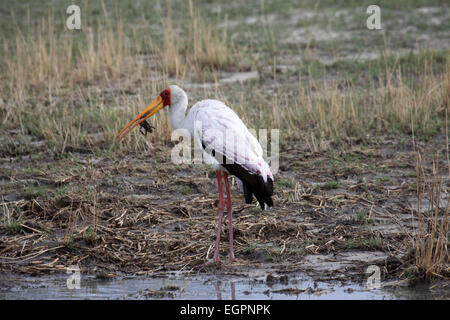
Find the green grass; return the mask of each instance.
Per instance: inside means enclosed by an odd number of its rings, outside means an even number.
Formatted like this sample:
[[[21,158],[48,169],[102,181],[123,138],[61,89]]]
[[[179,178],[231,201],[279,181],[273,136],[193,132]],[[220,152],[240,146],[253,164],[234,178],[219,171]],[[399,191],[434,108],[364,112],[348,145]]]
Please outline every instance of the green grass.
[[[281,179],[276,183],[279,185],[286,188],[294,188],[295,185],[293,181],[288,179]]]
[[[317,190],[318,189],[327,190],[336,189],[340,186],[340,182],[339,181],[331,180],[324,183],[316,185]]]
[[[378,250],[382,250],[383,248],[383,239],[377,236],[366,236],[366,237],[350,239],[346,240],[345,245],[347,249],[363,249]]]
[[[67,189],[69,188],[65,186],[60,186],[51,191],[53,193],[53,197],[58,200],[61,200],[65,198],[70,195],[71,191],[71,190]]]
[[[22,221],[19,217],[19,219],[11,218],[12,219],[5,220],[1,223],[2,227],[7,233],[12,235],[17,234],[22,230],[22,226],[21,226],[23,222]]]
[[[360,211],[356,212],[356,218],[359,224],[365,225],[374,223],[372,219],[369,219],[367,210],[362,210],[364,211]]]
[[[90,225],[86,231],[85,231],[83,236],[84,238],[87,242],[92,244],[95,243],[95,242],[97,238],[97,234],[95,226],[91,225]]]
[[[383,184],[390,181],[391,180],[387,177],[380,177],[375,179],[377,183],[382,184]],[[414,175],[415,177],[415,174]]]
[[[187,195],[193,193],[193,189],[189,186],[187,185],[183,185],[185,186],[181,186],[180,189],[180,190],[183,195]]]
[[[22,230],[23,218],[18,208],[10,205],[2,204],[0,208],[0,212],[2,213],[0,221],[0,227],[8,234],[12,235],[17,234]]]
[[[363,60],[359,61],[355,59],[351,60],[339,60],[330,65],[326,65],[316,61],[309,65],[305,65],[310,68],[314,66],[315,70],[312,74],[317,78],[324,74],[333,75],[339,75],[351,83],[356,83],[362,81],[375,81],[386,76],[389,70],[400,70],[405,75],[411,77],[411,81],[420,74],[421,70],[416,67],[428,62],[434,72],[439,72],[445,68],[447,61],[448,51],[444,50],[438,50],[436,51],[429,51],[416,54],[412,52],[399,56],[381,52],[379,58],[368,60]]]
[[[260,206],[259,205],[252,207],[250,210],[251,213],[254,214],[258,214],[262,212],[262,210]]]
[[[29,184],[25,184],[27,185],[23,185],[20,191],[22,197],[25,199],[41,198],[45,196],[47,191],[47,187],[39,185]]]

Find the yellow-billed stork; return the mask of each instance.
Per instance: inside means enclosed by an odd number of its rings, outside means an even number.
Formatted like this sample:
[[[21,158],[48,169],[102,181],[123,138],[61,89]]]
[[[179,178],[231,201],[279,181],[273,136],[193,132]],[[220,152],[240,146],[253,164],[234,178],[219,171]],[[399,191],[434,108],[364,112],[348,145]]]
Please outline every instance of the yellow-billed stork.
[[[174,129],[186,129],[202,149],[204,159],[216,170],[219,194],[218,213],[218,227],[213,262],[219,262],[218,252],[223,214],[225,203],[222,184],[222,172],[227,195],[227,206],[229,233],[229,242],[230,260],[235,261],[233,245],[232,210],[232,203],[228,177],[229,173],[236,176],[237,185],[244,194],[246,204],[251,203],[254,195],[264,211],[266,206],[273,206],[272,196],[273,192],[273,176],[268,165],[264,159],[262,147],[235,112],[220,101],[208,99],[197,102],[190,110],[186,117],[186,112],[188,104],[188,97],[184,90],[175,85],[171,85],[160,93],[141,113],[119,132],[116,139],[121,139],[139,124],[143,125],[147,119],[168,105],[171,124]]]

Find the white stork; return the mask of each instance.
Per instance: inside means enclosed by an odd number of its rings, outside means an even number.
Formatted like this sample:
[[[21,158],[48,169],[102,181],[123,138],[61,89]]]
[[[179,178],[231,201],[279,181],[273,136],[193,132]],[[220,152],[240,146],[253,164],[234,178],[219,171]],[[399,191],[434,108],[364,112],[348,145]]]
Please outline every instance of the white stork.
[[[232,203],[228,177],[229,173],[236,176],[238,187],[244,194],[246,203],[251,203],[254,195],[264,211],[266,206],[273,206],[272,196],[273,192],[273,176],[268,165],[262,157],[263,153],[261,146],[234,111],[218,100],[203,100],[195,104],[186,116],[186,112],[188,104],[188,97],[184,90],[174,84],[161,92],[159,96],[148,105],[141,113],[119,132],[116,139],[121,139],[134,128],[156,113],[164,107],[169,105],[169,114],[171,123],[174,129],[186,129],[202,148],[205,159],[216,170],[219,194],[218,213],[218,227],[213,262],[219,262],[218,252],[223,214],[225,203],[222,184],[222,172],[223,174],[227,196],[227,211],[228,215],[230,260],[235,261],[233,245],[232,210]]]

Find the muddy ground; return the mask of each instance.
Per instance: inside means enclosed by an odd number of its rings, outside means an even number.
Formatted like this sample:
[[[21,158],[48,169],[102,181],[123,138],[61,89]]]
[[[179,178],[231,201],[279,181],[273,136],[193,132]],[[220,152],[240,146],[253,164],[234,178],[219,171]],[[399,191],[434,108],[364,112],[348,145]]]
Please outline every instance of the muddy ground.
[[[380,266],[382,279],[398,285],[408,280],[408,268],[413,265],[411,254],[417,206],[415,160],[411,141],[386,137],[381,143],[330,152],[311,152],[305,146],[292,144],[280,154],[280,169],[275,178],[275,205],[270,211],[261,211],[257,205],[246,205],[234,184],[233,189],[233,215],[236,262],[230,263],[228,259],[228,236],[225,218],[220,251],[221,265],[206,265],[212,256],[217,224],[217,188],[213,170],[205,166],[175,165],[170,162],[170,147],[157,147],[146,155],[124,157],[120,160],[77,152],[67,152],[62,157],[49,155],[42,143],[31,143],[29,154],[13,157],[3,157],[0,161],[3,204],[17,220],[17,229],[1,229],[0,266],[2,273],[18,273],[32,276],[66,272],[68,266],[78,265],[83,274],[103,279],[112,279],[126,274],[155,276],[177,271],[187,275],[205,274],[248,276],[254,269],[266,274],[265,281],[283,281],[283,275],[303,273],[316,281],[332,281],[365,283],[367,266],[374,265]],[[445,139],[441,138],[418,145],[424,154],[442,153]]]

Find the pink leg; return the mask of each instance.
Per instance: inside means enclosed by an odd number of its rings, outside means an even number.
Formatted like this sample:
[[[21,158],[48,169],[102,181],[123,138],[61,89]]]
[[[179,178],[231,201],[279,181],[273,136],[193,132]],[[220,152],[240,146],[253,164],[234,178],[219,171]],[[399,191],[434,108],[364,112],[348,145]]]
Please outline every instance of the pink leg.
[[[228,221],[229,231],[230,259],[231,261],[235,261],[235,258],[233,244],[233,237],[232,216],[232,202],[229,184],[228,179],[228,175],[225,171],[224,173],[224,177],[227,196],[227,205]]]
[[[221,228],[222,224],[223,214],[225,203],[223,192],[222,181],[221,176],[221,172],[218,170],[216,171],[218,184],[219,198],[218,210],[219,210],[218,228],[216,241],[215,248],[214,256],[213,260],[214,262],[218,262],[219,261],[218,254],[218,249],[220,240]]]

